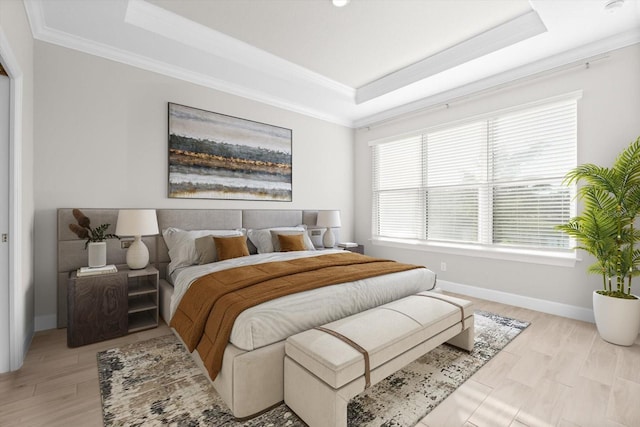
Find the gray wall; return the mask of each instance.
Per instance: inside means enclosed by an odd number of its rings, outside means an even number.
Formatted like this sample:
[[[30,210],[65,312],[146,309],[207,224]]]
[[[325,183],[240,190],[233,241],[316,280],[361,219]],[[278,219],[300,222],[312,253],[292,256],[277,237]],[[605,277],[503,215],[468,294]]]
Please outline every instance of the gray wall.
[[[433,110],[355,132],[355,149],[353,130],[241,98],[46,43],[35,42],[36,124],[34,154],[27,152],[26,159],[34,158],[35,210],[35,313],[37,330],[55,326],[55,234],[55,210],[60,207],[248,208],[342,209],[343,218],[342,239],[365,243],[369,254],[426,265],[438,272],[440,279],[463,284],[490,291],[499,291],[578,307],[591,308],[590,292],[599,286],[598,278],[585,275],[585,267],[592,261],[585,255],[573,268],[368,245],[371,232],[369,141],[581,89],[585,93],[579,104],[579,162],[610,163],[616,154],[640,134],[640,79],[640,45],[610,53],[609,59],[593,63],[589,70],[577,67],[453,104],[447,109]],[[167,105],[169,101],[293,129],[293,203],[167,199]],[[447,271],[439,271],[440,261],[447,262]],[[25,238],[29,237],[25,224]]]
[[[371,236],[371,165],[369,141],[458,120],[493,111],[579,90],[584,92],[578,107],[578,163],[595,162],[606,165],[610,164],[617,154],[640,135],[640,45],[636,45],[612,52],[606,60],[593,62],[589,69],[579,67],[554,73],[490,93],[451,103],[449,108],[434,109],[356,132],[356,185],[355,192],[356,214],[359,219],[356,226],[356,240],[365,243]],[[574,267],[563,267],[541,264],[493,259],[408,249],[368,245],[369,253],[376,256],[391,257],[404,261],[425,265],[437,272],[439,279],[470,286],[483,291],[486,296],[496,296],[495,291],[590,309],[592,290],[600,287],[601,278],[585,274],[586,267],[594,261],[582,252]],[[447,264],[446,272],[440,270],[441,261]],[[635,289],[640,294],[640,283]]]
[[[36,329],[55,328],[56,298],[56,209],[61,207],[114,208],[124,207],[218,209],[232,208],[279,209],[341,209],[343,224],[340,234],[344,240],[353,240],[354,180],[354,130],[118,63],[42,42],[35,42],[37,120],[35,134],[35,155]],[[293,203],[173,199],[167,198],[167,105],[168,101],[287,128],[293,129]]]

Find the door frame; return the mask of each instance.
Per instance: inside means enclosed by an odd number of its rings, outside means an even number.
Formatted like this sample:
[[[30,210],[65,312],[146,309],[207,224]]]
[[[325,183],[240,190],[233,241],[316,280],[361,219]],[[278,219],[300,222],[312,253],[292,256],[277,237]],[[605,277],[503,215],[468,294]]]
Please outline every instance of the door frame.
[[[0,58],[10,80],[9,157],[9,269],[9,334],[10,370],[14,371],[21,367],[32,333],[26,330],[29,324],[24,317],[26,310],[24,293],[20,291],[23,285],[22,258],[22,168],[23,73],[2,28],[0,26]]]

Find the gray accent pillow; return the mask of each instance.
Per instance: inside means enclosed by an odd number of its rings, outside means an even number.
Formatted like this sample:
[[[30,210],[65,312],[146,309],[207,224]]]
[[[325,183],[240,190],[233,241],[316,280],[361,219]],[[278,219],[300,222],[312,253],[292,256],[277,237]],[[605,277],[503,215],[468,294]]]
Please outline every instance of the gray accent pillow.
[[[217,252],[213,235],[208,235],[195,239],[195,246],[198,257],[197,263],[200,265],[215,262],[217,259]]]

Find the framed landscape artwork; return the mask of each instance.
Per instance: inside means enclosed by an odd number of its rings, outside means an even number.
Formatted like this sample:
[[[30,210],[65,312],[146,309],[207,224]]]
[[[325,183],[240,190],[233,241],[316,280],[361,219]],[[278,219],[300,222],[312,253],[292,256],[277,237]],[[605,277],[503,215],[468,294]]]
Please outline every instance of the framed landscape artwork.
[[[169,103],[169,198],[195,198],[249,200],[292,201],[292,130],[172,103]]]

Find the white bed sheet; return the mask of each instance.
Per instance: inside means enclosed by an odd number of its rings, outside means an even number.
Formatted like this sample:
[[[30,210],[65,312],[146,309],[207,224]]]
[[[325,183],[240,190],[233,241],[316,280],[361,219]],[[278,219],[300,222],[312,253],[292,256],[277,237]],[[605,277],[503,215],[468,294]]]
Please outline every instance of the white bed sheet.
[[[249,351],[283,340],[292,335],[406,296],[433,288],[435,284],[435,273],[425,268],[421,268],[362,280],[324,287],[279,298],[261,304],[246,310],[237,317],[229,341],[238,348]],[[174,314],[180,300],[190,286],[197,278],[209,273],[239,266],[345,252],[340,250],[281,252],[253,255],[215,263],[184,268],[174,276],[174,292],[171,303],[171,317]]]

